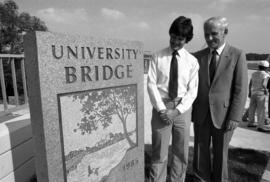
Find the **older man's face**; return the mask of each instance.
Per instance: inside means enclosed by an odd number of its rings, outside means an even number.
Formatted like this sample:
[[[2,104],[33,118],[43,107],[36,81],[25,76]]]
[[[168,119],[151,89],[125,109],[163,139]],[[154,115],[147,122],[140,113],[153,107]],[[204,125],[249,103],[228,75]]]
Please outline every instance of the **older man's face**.
[[[223,27],[220,26],[216,24],[206,24],[204,27],[204,34],[206,42],[209,48],[216,49],[223,45],[225,41],[225,37],[226,35]]]

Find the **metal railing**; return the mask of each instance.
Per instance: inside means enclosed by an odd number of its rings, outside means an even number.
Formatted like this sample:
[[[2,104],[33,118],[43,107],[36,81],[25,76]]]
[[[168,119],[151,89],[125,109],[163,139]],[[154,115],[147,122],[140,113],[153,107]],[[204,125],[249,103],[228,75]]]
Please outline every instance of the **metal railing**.
[[[151,52],[147,51],[144,52],[144,58],[143,56],[144,62],[144,74],[147,74],[149,69],[149,64],[151,56]]]
[[[1,97],[0,101],[3,106],[3,111],[5,112],[11,109],[11,105],[17,107],[22,104],[23,105],[27,104],[28,103],[27,90],[25,73],[24,56],[25,55],[4,54],[0,54],[0,69]],[[22,82],[22,88],[23,92],[22,99],[19,95],[18,88],[18,83],[17,78],[21,78]],[[12,94],[12,93],[9,88],[9,91],[7,91],[7,84],[12,86],[13,90],[13,95],[9,95]],[[18,75],[19,71],[20,69],[21,75]],[[16,67],[15,65],[17,65],[17,69]]]

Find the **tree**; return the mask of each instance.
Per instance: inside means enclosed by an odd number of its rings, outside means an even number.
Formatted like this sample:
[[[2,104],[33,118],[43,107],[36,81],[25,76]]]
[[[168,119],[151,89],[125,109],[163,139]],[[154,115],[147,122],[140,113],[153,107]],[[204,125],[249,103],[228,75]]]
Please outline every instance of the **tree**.
[[[87,92],[73,96],[73,99],[79,99],[83,106],[81,111],[84,113],[84,117],[77,124],[78,128],[81,132],[82,135],[87,134],[91,134],[92,131],[96,131],[100,125],[105,129],[112,123],[112,119],[113,115],[117,116],[120,120],[122,124],[125,137],[131,147],[135,145],[131,139],[128,133],[127,128],[127,119],[130,114],[135,113],[136,109],[136,86],[126,86],[124,87],[110,88],[99,91],[93,91],[89,93]],[[77,128],[73,131],[77,132]]]
[[[23,41],[22,37],[26,32],[38,30],[36,31],[46,31],[48,30],[44,22],[42,21],[38,18],[34,16],[30,16],[28,13],[24,12],[20,14],[18,10],[19,8],[17,4],[12,0],[5,0],[4,3],[0,3],[0,53],[22,53],[23,51],[23,47],[22,45]]]
[[[23,54],[23,36],[26,32],[38,30],[39,31],[46,31],[48,30],[44,22],[38,18],[34,16],[30,16],[27,12],[19,13],[19,8],[17,4],[12,0],[5,0],[4,3],[0,2],[0,53],[13,54]],[[11,71],[10,60],[9,58],[2,58],[9,61],[3,61],[3,64],[5,72],[6,87],[7,95],[14,95],[13,90]],[[17,78],[19,95],[23,93],[22,79],[21,77],[21,69],[16,69],[16,75],[20,75]],[[20,67],[20,62],[15,60],[15,67],[18,68]],[[0,93],[0,97],[2,97],[2,93]]]
[[[270,54],[261,54],[253,53],[249,53],[247,54],[246,55],[246,59],[249,60],[255,61],[256,60],[266,60],[269,55]]]

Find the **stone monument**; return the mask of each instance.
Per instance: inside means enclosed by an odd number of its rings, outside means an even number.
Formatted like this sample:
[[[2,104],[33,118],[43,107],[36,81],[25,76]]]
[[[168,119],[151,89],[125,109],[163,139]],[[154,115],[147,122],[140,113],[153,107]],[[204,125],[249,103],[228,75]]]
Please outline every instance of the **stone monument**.
[[[142,43],[135,41],[127,41],[89,37],[43,32],[34,32],[24,36],[25,61],[32,129],[35,146],[36,171],[38,182],[144,182],[144,153],[143,84],[143,49]]]

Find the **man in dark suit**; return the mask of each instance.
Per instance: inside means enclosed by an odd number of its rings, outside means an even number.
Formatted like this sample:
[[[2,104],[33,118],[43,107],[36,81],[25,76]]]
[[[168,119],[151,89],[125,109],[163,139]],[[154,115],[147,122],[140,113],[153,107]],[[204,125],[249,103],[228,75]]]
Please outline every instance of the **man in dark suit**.
[[[195,139],[193,169],[194,167],[194,180],[197,181],[225,182],[229,181],[228,177],[227,160],[229,143],[233,134],[234,129],[236,128],[241,120],[247,96],[248,76],[245,55],[241,50],[231,46],[224,41],[228,33],[228,24],[226,18],[222,17],[213,17],[205,21],[204,26],[204,35],[208,47],[195,53],[195,56],[198,60],[200,66],[199,75],[199,80],[198,95],[193,105],[192,120],[194,123],[194,129]],[[212,151],[210,148],[212,140]]]

